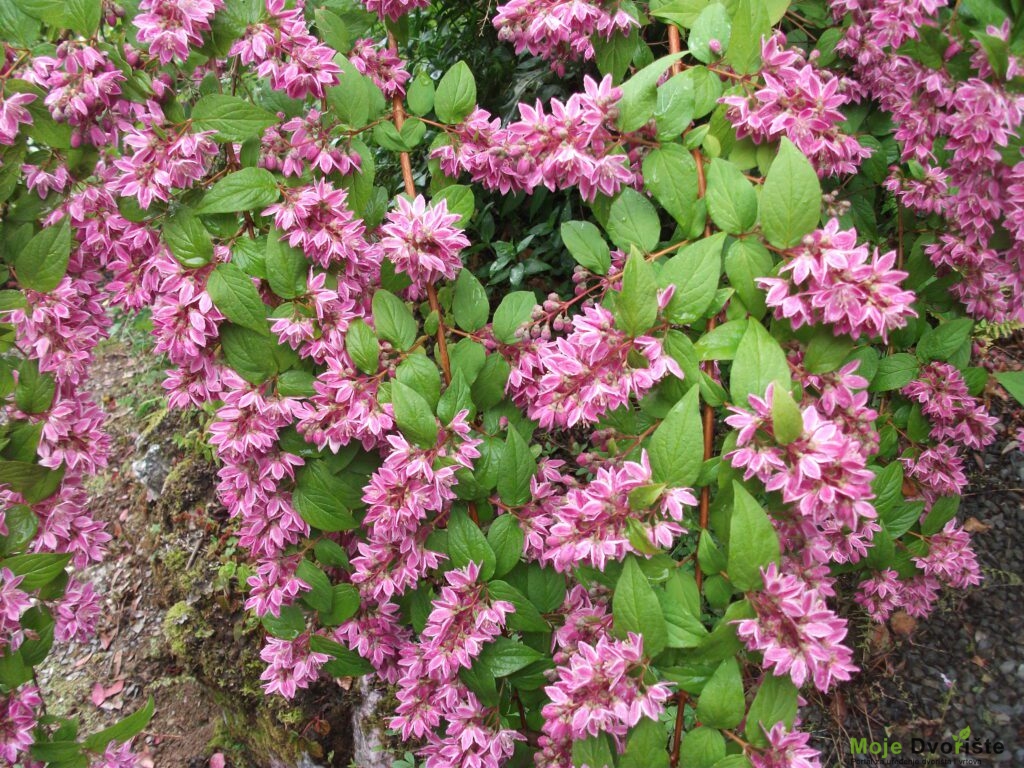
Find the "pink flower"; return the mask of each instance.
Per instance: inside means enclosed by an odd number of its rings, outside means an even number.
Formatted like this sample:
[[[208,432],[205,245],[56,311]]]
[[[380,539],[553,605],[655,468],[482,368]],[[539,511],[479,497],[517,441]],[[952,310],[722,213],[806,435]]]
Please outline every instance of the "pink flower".
[[[210,29],[210,21],[217,10],[223,7],[223,0],[142,0],[139,5],[140,12],[132,21],[139,29],[138,38],[141,43],[150,43],[150,53],[165,65],[174,60],[183,62],[189,57],[190,47],[200,47],[203,41],[202,34]]]
[[[264,682],[263,687],[267,694],[277,693],[289,699],[294,698],[298,689],[305,689],[318,678],[320,667],[331,658],[326,654],[312,651],[309,646],[310,637],[309,633],[303,633],[293,640],[283,640],[279,638],[269,638],[259,657],[269,665],[261,675]]]
[[[33,730],[37,722],[37,711],[43,704],[37,688],[29,683],[6,694],[0,694],[0,757],[12,766],[18,764],[19,755],[27,755],[29,748],[34,742]]]
[[[31,125],[33,120],[25,105],[34,102],[37,97],[30,93],[14,93],[0,97],[0,144],[13,145],[21,124]]]
[[[55,612],[55,625],[54,636],[60,642],[67,642],[71,640],[86,641],[94,634],[97,620],[101,610],[100,599],[90,583],[82,583],[72,577],[68,582],[64,595],[57,605]]]
[[[90,768],[139,768],[142,764],[138,756],[132,750],[131,741],[123,743],[111,741],[100,756],[90,762]]]
[[[953,520],[949,520],[940,532],[929,537],[929,549],[926,555],[912,558],[914,562],[927,576],[944,582],[955,588],[962,589],[981,583],[982,578],[976,556],[971,547],[969,534]]]
[[[446,200],[442,199],[429,206],[420,194],[412,202],[401,196],[396,199],[396,209],[387,214],[385,224],[381,227],[382,237],[380,244],[383,255],[395,265],[396,271],[408,274],[413,281],[408,293],[413,299],[426,296],[426,287],[431,286],[440,279],[454,279],[462,266],[459,253],[470,244],[463,232],[454,225],[459,221],[460,215],[449,213]]]
[[[856,668],[852,661],[852,651],[841,643],[847,633],[847,623],[832,611],[818,592],[796,576],[780,572],[774,562],[763,570],[764,591],[747,594],[757,615],[756,619],[746,619],[736,622],[737,633],[748,649],[763,652],[765,667],[773,671],[776,676],[789,675],[799,688],[809,679],[823,692],[828,691],[836,682],[849,680]]]
[[[350,61],[361,74],[369,76],[382,92],[386,99],[390,100],[396,97],[404,97],[406,92],[405,85],[410,78],[404,61],[394,52],[388,48],[386,40],[375,46],[372,40],[364,38],[355,42],[349,55]]]
[[[779,722],[774,724],[768,732],[769,747],[762,751],[749,752],[748,756],[754,768],[820,768],[819,753],[816,749],[808,746],[810,735],[802,732],[789,730],[784,723]]]
[[[18,588],[24,576],[17,576],[10,570],[6,568],[0,568],[0,650],[7,650],[16,651],[20,646],[24,638],[24,632],[20,623],[21,616],[31,607],[32,602],[27,593]]]
[[[862,581],[858,586],[858,591],[854,598],[857,603],[861,605],[873,620],[880,623],[885,621],[893,611],[902,604],[901,591],[898,574],[890,568],[876,574],[872,578]]]
[[[426,8],[429,4],[429,0],[361,0],[369,12],[376,13],[382,20],[387,19],[392,21],[396,21],[406,14],[418,8]]]

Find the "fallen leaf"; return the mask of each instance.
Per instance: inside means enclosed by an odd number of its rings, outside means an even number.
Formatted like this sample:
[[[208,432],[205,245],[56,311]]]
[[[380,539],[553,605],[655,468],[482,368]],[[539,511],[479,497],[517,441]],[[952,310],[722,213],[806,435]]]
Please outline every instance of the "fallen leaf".
[[[894,613],[890,620],[890,624],[894,632],[904,637],[909,637],[913,632],[917,625],[917,621],[903,610],[899,610]]]
[[[226,763],[224,755],[219,752],[211,756],[209,763],[209,768],[225,768]]]
[[[967,519],[964,524],[964,529],[970,533],[983,533],[991,530],[992,526],[984,523],[972,516]]]
[[[106,698],[103,685],[97,682],[92,688],[90,697],[95,706],[99,707]]]
[[[976,665],[983,668],[987,667],[989,661],[977,655],[972,657],[971,661]]]

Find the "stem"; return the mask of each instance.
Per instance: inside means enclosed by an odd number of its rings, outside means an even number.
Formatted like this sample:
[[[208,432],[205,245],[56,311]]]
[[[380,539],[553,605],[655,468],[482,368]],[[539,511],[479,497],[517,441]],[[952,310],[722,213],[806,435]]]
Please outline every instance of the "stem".
[[[684,718],[685,705],[688,700],[688,695],[684,690],[677,693],[677,712],[672,741],[672,746],[670,754],[670,764],[673,768],[677,768],[680,757],[681,741]]]
[[[435,287],[431,284],[427,286],[427,296],[432,312],[436,313],[438,318],[438,326],[436,336],[437,348],[445,383],[450,385],[451,379],[451,371],[444,326],[440,305]],[[413,197],[416,193],[410,157],[406,151],[399,154],[406,195]],[[393,100],[393,113],[392,117],[395,127],[400,131],[405,119],[404,105],[402,97],[396,95]],[[397,40],[392,32],[388,32],[388,44],[390,49],[397,54],[398,50]]]

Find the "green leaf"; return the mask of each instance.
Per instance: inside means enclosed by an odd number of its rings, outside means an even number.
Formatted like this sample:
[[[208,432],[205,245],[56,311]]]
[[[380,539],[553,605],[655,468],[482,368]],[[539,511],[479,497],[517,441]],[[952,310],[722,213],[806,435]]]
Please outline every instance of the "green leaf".
[[[1024,371],[1006,371],[1004,372],[997,372],[995,376],[997,380],[1018,403],[1024,405]]]
[[[766,311],[765,292],[756,283],[757,278],[770,276],[773,264],[770,254],[761,244],[753,240],[736,240],[730,245],[724,261],[725,271],[730,283],[748,311],[756,319],[762,318]]]
[[[262,168],[246,168],[229,174],[216,182],[203,198],[195,209],[198,214],[235,213],[263,208],[276,202],[280,193],[274,175]]]
[[[700,593],[693,574],[676,571],[666,583],[665,590],[657,593],[660,600],[668,631],[668,646],[674,648],[696,648],[708,633],[700,619],[701,610]]]
[[[327,626],[337,626],[345,622],[357,613],[361,604],[361,600],[358,590],[352,584],[338,584],[333,586],[330,607],[326,612],[320,611],[319,619]],[[347,566],[347,560],[344,565]]]
[[[745,319],[733,320],[717,326],[712,330],[706,333],[694,344],[694,348],[700,360],[733,360],[736,356],[739,345],[746,333],[750,323]]]
[[[267,310],[251,277],[245,273],[236,265],[230,262],[217,265],[208,277],[207,291],[214,304],[226,318],[235,324],[263,334],[270,333],[266,314]]]
[[[805,368],[812,373],[827,373],[838,369],[847,359],[854,348],[854,342],[848,337],[836,337],[830,329],[822,328],[815,332],[807,346],[803,363]]]
[[[425,355],[409,355],[398,367],[396,371],[397,380],[413,389],[426,400],[431,409],[435,408],[440,396],[441,386],[441,375],[435,363]]]
[[[496,338],[500,341],[510,344],[516,342],[516,331],[529,321],[537,304],[535,295],[529,291],[517,291],[505,295],[494,314],[492,329]]]
[[[450,424],[458,413],[462,410],[469,411],[470,420],[475,416],[476,409],[472,399],[471,388],[466,382],[466,378],[461,370],[455,369],[452,375],[452,380],[439,400],[437,407],[437,415],[443,424]]]
[[[692,124],[695,106],[693,78],[685,76],[685,73],[679,73],[671,78],[658,89],[657,105],[655,111],[658,140],[672,140],[678,137]],[[645,159],[643,174],[648,183],[648,174],[647,164]],[[684,229],[690,228],[676,215],[677,220]],[[664,145],[659,149],[652,150],[652,154],[674,145]],[[648,184],[648,188],[661,201],[657,192]],[[696,170],[695,161],[692,170],[695,182]],[[668,205],[662,202],[666,209],[672,212]],[[655,163],[660,163],[664,156]]]
[[[675,487],[689,487],[697,480],[703,460],[703,430],[699,408],[699,388],[693,385],[682,399],[677,402],[651,436],[647,447],[654,480]]]
[[[437,87],[434,102],[434,108],[439,120],[444,123],[455,124],[462,122],[470,113],[476,105],[477,97],[477,91],[474,77],[468,65],[463,61],[459,61],[448,70],[442,78]]]
[[[433,109],[435,98],[435,87],[432,79],[426,71],[420,71],[413,79],[409,87],[406,99],[410,112],[416,115],[423,116],[427,114]]]
[[[98,29],[101,17],[101,0],[67,0],[65,8],[65,22],[68,27],[84,37],[91,37]]]
[[[374,295],[372,302],[374,325],[379,336],[394,344],[400,350],[408,350],[416,340],[418,330],[418,326],[408,306],[398,297],[386,290],[378,290]]]
[[[14,266],[18,282],[22,287],[44,293],[54,290],[66,273],[71,251],[71,237],[69,219],[66,215],[59,224],[45,228],[35,235],[14,258]]]
[[[780,445],[787,445],[793,442],[803,434],[803,418],[801,410],[788,389],[781,387],[775,387],[773,391],[772,410],[772,428],[776,442]]]
[[[758,503],[738,482],[733,481],[734,498],[729,532],[728,561],[727,573],[734,586],[743,591],[759,589],[763,583],[761,568],[773,562],[778,562],[780,551],[778,536],[768,516]]]
[[[273,228],[268,236],[265,257],[265,267],[267,278],[271,288],[278,297],[291,299],[304,295],[307,291],[307,279],[309,265],[302,251],[281,239],[282,233]]]
[[[798,690],[789,676],[764,675],[760,686],[748,713],[745,728],[745,734],[748,741],[759,747],[768,747],[768,741],[764,734],[777,723],[782,722],[791,730],[797,711]]]
[[[164,241],[174,257],[184,266],[190,268],[200,268],[211,262],[214,250],[211,236],[197,216],[189,208],[180,208],[175,215],[167,220],[161,230]]]
[[[589,768],[615,768],[615,762],[607,735],[603,732],[598,735],[590,737],[584,740],[574,740],[572,744],[572,756],[574,768],[581,768],[585,766]]]
[[[286,640],[293,640],[306,630],[306,622],[304,612],[296,605],[286,605],[281,607],[278,616],[268,613],[261,618],[261,622],[264,628],[271,636]]]
[[[453,303],[452,308],[456,324],[462,329],[469,332],[477,331],[486,325],[489,314],[489,304],[486,292],[478,279],[467,269],[462,269],[455,282]]]
[[[308,461],[298,472],[292,499],[295,509],[308,524],[325,532],[349,530],[358,526],[349,509],[340,500],[347,490],[342,480],[331,473],[326,463],[319,461]]]
[[[484,646],[479,657],[479,661],[490,674],[496,678],[506,677],[543,658],[543,654],[536,650],[525,645],[520,641],[504,637],[497,637],[495,641]]]
[[[537,463],[528,445],[516,428],[510,427],[507,434],[505,446],[499,465],[497,488],[499,496],[504,503],[513,507],[521,506],[529,502],[532,497],[530,487],[532,479],[537,470]]]
[[[924,362],[935,360],[947,361],[959,350],[970,341],[974,321],[966,317],[948,321],[936,327],[929,327],[916,345],[916,355]]]
[[[23,496],[26,503],[33,504],[49,497],[57,490],[63,478],[64,472],[63,466],[57,470],[52,470],[37,464],[20,461],[0,461],[0,483],[6,483]]]
[[[445,201],[449,213],[460,215],[460,219],[456,224],[461,227],[467,226],[475,211],[475,197],[471,187],[459,184],[452,184],[434,194],[433,202]]]
[[[237,96],[225,94],[212,93],[201,97],[192,110],[192,129],[198,131],[217,131],[216,138],[221,141],[243,142],[249,139],[259,139],[266,128],[276,124],[278,120],[276,115],[255,105],[250,101]]]
[[[919,365],[917,358],[907,353],[895,353],[879,360],[877,371],[870,384],[869,391],[876,392],[883,392],[901,388],[907,385],[917,376]]]
[[[377,373],[379,365],[380,345],[374,332],[362,319],[357,318],[350,322],[345,338],[346,350],[359,370],[368,375],[373,375]]]
[[[706,64],[720,58],[722,53],[728,49],[732,26],[732,21],[725,6],[715,1],[702,10],[694,22],[687,41],[690,52],[696,59]],[[716,41],[719,45],[718,54],[711,50],[710,44],[712,40]]]
[[[615,295],[614,313],[617,327],[629,335],[634,337],[642,335],[654,325],[658,314],[657,284],[654,276],[653,267],[641,256],[633,252],[627,260],[623,273],[621,291]]]
[[[277,393],[283,397],[313,397],[316,393],[314,385],[316,378],[313,374],[306,371],[296,370],[289,370],[279,375],[276,385]]]
[[[437,421],[427,400],[415,390],[396,379],[391,382],[391,400],[397,424],[402,433],[414,443],[425,448],[431,448],[436,444],[438,433]]]
[[[713,158],[708,166],[706,200],[710,217],[717,226],[725,232],[736,235],[752,230],[757,220],[758,210],[757,195],[751,182],[747,180],[736,165],[720,158]]]
[[[785,354],[778,342],[765,329],[760,323],[751,321],[738,344],[730,375],[730,392],[734,403],[746,407],[749,395],[764,396],[769,383],[776,382],[783,388],[790,388],[790,368]]]
[[[94,752],[102,752],[110,742],[124,743],[140,733],[149,723],[153,715],[155,706],[151,695],[146,704],[131,715],[113,725],[87,737],[83,745],[87,749]]]
[[[735,728],[743,719],[746,710],[742,677],[738,662],[733,656],[721,662],[714,673],[705,685],[698,701],[696,717],[703,725],[718,728]]]
[[[779,14],[779,0],[735,0],[732,10],[733,25],[731,32],[728,55],[726,59],[737,73],[744,74],[753,74],[761,68],[761,40],[771,34],[772,18]],[[785,5],[781,10],[784,14]]]
[[[800,243],[803,237],[818,226],[821,206],[821,188],[819,179],[809,160],[787,138],[782,138],[779,150],[769,170],[764,182],[761,199],[761,224],[763,233],[768,242],[779,248],[790,248]]]
[[[613,623],[616,634],[623,636],[629,632],[643,635],[643,652],[649,657],[657,656],[666,646],[668,639],[668,631],[659,600],[633,555],[626,559],[612,597]]]
[[[960,496],[946,496],[936,500],[921,525],[921,533],[926,536],[934,535],[943,529],[947,522],[954,518],[959,508]]]
[[[29,414],[46,413],[52,405],[56,389],[56,384],[52,375],[39,372],[37,360],[25,359],[18,368],[19,373],[18,382],[14,392],[15,404],[20,411]]]
[[[603,75],[611,75],[615,85],[620,84],[632,61],[637,48],[638,34],[635,26],[626,35],[614,34],[608,39],[598,32],[590,38],[595,51],[595,59],[599,72]]]
[[[722,270],[721,252],[726,237],[725,233],[718,233],[680,249],[678,253],[665,263],[659,276],[661,286],[675,285],[675,291],[665,310],[665,317],[675,324],[688,324],[705,317],[715,298]]]
[[[502,600],[510,603],[515,607],[515,612],[507,616],[507,623],[510,628],[526,632],[545,632],[551,629],[536,607],[526,597],[523,593],[505,581],[497,580],[488,583],[487,587],[490,597],[494,600]],[[504,519],[505,515],[498,519]],[[498,554],[499,560],[502,555]]]
[[[330,612],[333,605],[333,588],[325,573],[309,560],[304,558],[299,563],[295,572],[296,577],[311,587],[310,591],[301,593],[301,600],[316,611]]]
[[[278,372],[278,365],[273,352],[278,346],[276,340],[267,333],[261,333],[236,325],[227,324],[220,327],[220,340],[228,365],[247,381],[258,385]]]
[[[19,588],[26,591],[39,589],[47,585],[61,574],[70,561],[71,554],[31,553],[10,556],[0,561],[0,567],[9,569],[17,576],[23,577]]]
[[[692,225],[695,207],[698,199],[698,179],[696,162],[690,152],[678,144],[665,144],[651,151],[643,161],[643,174],[645,187],[676,221],[684,232],[689,231]],[[689,81],[673,78],[673,82],[689,84]],[[689,92],[692,103],[692,88]]]
[[[623,189],[611,204],[605,229],[615,245],[627,252],[634,246],[645,252],[653,251],[660,239],[660,223],[657,212],[649,200],[634,189],[628,187]]]
[[[726,749],[724,737],[717,729],[701,726],[689,731],[684,735],[680,747],[680,764],[690,768],[712,768],[722,758],[726,756]]]
[[[343,19],[331,11],[324,8],[319,8],[314,11],[314,17],[317,30],[320,34],[321,39],[334,50],[340,52],[345,52],[350,49],[351,43],[346,25]]]
[[[610,267],[610,250],[599,230],[594,224],[584,221],[569,221],[561,223],[560,232],[564,245],[576,262],[593,273],[600,275],[606,275]]]
[[[493,575],[496,565],[496,555],[478,525],[471,520],[463,509],[454,506],[448,521],[448,554],[454,567],[461,568],[474,561],[480,568],[480,580],[485,581]]]
[[[620,768],[669,768],[669,758],[667,750],[668,736],[664,726],[654,720],[644,717],[631,730],[628,737],[625,751],[620,761]]]
[[[657,84],[662,75],[672,63],[680,59],[683,53],[663,57],[635,73],[621,88],[622,96],[618,103],[619,114],[618,127],[622,132],[632,132],[642,127],[653,118],[657,102]]]

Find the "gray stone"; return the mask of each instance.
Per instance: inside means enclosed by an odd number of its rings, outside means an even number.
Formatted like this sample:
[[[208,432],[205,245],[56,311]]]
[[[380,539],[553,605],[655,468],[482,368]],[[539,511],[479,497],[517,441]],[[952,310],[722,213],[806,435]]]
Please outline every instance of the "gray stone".
[[[385,747],[381,738],[380,725],[384,706],[384,694],[364,677],[360,683],[360,702],[352,711],[353,738],[353,753],[352,764],[361,768],[391,768],[394,758]]]
[[[144,455],[132,463],[132,470],[134,474],[147,490],[147,498],[151,501],[156,500],[161,494],[167,477],[171,470],[171,464],[160,445],[154,443],[149,445]]]

